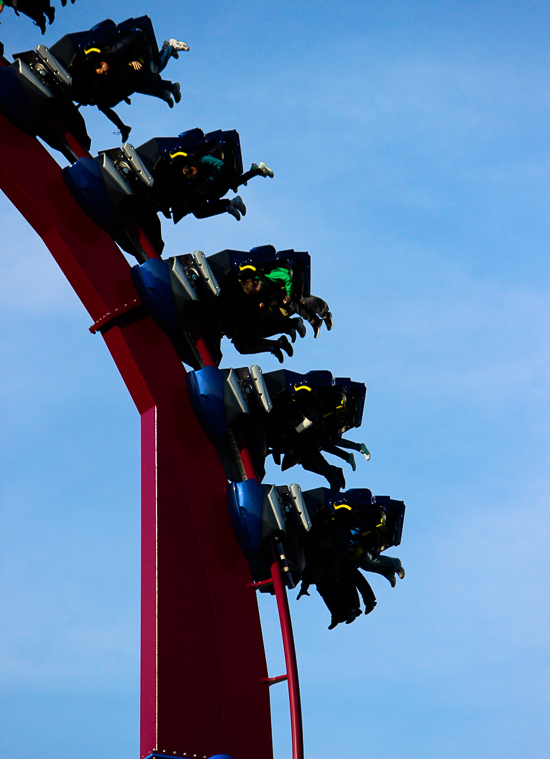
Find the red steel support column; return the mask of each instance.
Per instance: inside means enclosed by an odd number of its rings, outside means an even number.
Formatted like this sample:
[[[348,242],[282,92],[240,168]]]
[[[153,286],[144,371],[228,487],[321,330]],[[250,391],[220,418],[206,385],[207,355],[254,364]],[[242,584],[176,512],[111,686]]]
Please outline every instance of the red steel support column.
[[[226,480],[217,454],[192,412],[185,388],[185,371],[168,338],[149,316],[128,326],[113,326],[103,337],[142,417],[142,652],[141,757],[155,750],[169,754],[206,756],[225,752],[237,759],[272,759],[272,750],[267,671],[256,599],[246,586],[251,582],[250,570],[230,527],[225,498]],[[62,180],[60,168],[38,141],[24,134],[0,115],[0,187],[41,236],[95,322],[136,299],[127,261],[109,236],[97,227],[75,202]]]

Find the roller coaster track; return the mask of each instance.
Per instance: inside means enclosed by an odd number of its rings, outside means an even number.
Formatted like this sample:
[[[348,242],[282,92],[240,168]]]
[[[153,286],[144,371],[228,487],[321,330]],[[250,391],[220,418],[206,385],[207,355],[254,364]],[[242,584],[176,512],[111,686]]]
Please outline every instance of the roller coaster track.
[[[294,759],[303,758],[299,687],[288,602],[275,544],[271,579],[276,593],[283,636],[287,675],[268,678],[260,621],[251,573],[231,528],[226,503],[227,481],[217,453],[197,420],[187,397],[184,369],[168,337],[144,311],[132,283],[129,264],[111,238],[94,223],[76,203],[62,179],[60,167],[40,143],[0,116],[0,188],[44,241],[104,339],[141,416],[142,496],[141,728],[140,757],[155,753],[203,757],[218,753],[229,753],[236,759],[272,759],[269,684],[288,679]],[[247,464],[246,446],[241,445],[241,455],[248,477],[256,476]],[[149,248],[147,256],[157,255]]]

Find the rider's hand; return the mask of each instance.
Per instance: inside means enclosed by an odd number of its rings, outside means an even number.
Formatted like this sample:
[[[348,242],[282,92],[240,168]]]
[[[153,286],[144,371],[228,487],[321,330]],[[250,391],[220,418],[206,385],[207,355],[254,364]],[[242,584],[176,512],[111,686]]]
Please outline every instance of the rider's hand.
[[[130,64],[136,72],[142,69],[142,64],[138,61],[132,61]]]

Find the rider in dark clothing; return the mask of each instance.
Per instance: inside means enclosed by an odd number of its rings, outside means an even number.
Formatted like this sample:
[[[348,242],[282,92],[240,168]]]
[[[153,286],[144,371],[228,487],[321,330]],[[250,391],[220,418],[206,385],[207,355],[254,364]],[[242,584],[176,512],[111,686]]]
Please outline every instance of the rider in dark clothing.
[[[333,629],[339,624],[345,622],[350,625],[361,613],[359,592],[365,605],[365,614],[369,614],[376,605],[376,598],[368,582],[356,567],[353,559],[346,550],[338,549],[339,543],[335,526],[330,520],[317,520],[312,529],[308,534],[306,545],[306,555],[307,565],[302,577],[302,584],[298,598],[304,595],[309,595],[308,588],[313,582],[331,613],[331,623],[328,629]]]
[[[191,213],[197,218],[205,218],[227,212],[239,221],[246,214],[247,210],[242,198],[238,195],[231,199],[222,197],[231,189],[246,183],[253,176],[273,177],[273,171],[264,163],[252,164],[251,169],[243,174],[235,175],[228,167],[226,161],[211,154],[202,155],[187,155],[185,153],[172,162],[160,161],[152,171],[155,182],[152,194],[156,197],[157,210],[172,216],[175,224],[185,216]]]
[[[46,29],[46,18],[47,16],[50,26],[53,22],[55,17],[55,10],[50,4],[49,0],[0,0],[0,14],[5,6],[12,7],[17,15],[21,13],[31,18],[40,29],[43,35]],[[65,0],[63,5],[67,4]]]
[[[166,66],[174,49],[173,45],[168,45],[156,55],[146,34],[140,30],[132,30],[127,33],[113,45],[97,53],[91,59],[97,77],[101,77],[103,81],[98,83],[108,94],[108,99],[114,99],[118,102],[134,92],[138,92],[154,96],[164,100],[173,108],[174,103],[170,93],[178,103],[181,98],[179,85],[168,80],[162,80],[158,75]]]
[[[123,142],[127,140],[131,128],[123,123],[113,107],[123,100],[130,102],[129,97],[136,92],[157,97],[167,102],[170,107],[181,100],[180,84],[161,79],[159,74],[166,66],[171,57],[179,57],[178,51],[190,49],[186,44],[175,39],[165,41],[162,48],[158,50],[152,25],[148,17],[142,17],[130,28],[117,26],[111,21],[107,20],[90,31],[67,36],[51,47],[52,52],[68,70],[72,78],[72,98],[81,105],[95,105],[121,130]],[[81,38],[96,33],[87,44]],[[104,26],[103,34],[99,30]]]

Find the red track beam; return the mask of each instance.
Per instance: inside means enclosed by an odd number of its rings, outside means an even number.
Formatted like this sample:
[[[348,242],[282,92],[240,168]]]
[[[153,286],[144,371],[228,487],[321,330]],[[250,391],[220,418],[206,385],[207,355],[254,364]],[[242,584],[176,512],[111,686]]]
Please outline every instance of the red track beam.
[[[248,591],[252,573],[231,529],[225,495],[227,483],[219,458],[193,413],[185,388],[185,371],[168,337],[149,316],[126,326],[113,325],[103,337],[142,417],[142,597],[141,758],[154,752],[201,757],[225,752],[237,759],[272,759],[270,711],[266,664],[256,598]],[[127,261],[109,236],[97,227],[76,203],[64,183],[59,166],[37,140],[26,135],[0,116],[0,188],[41,236],[95,323],[119,311],[137,298]]]

